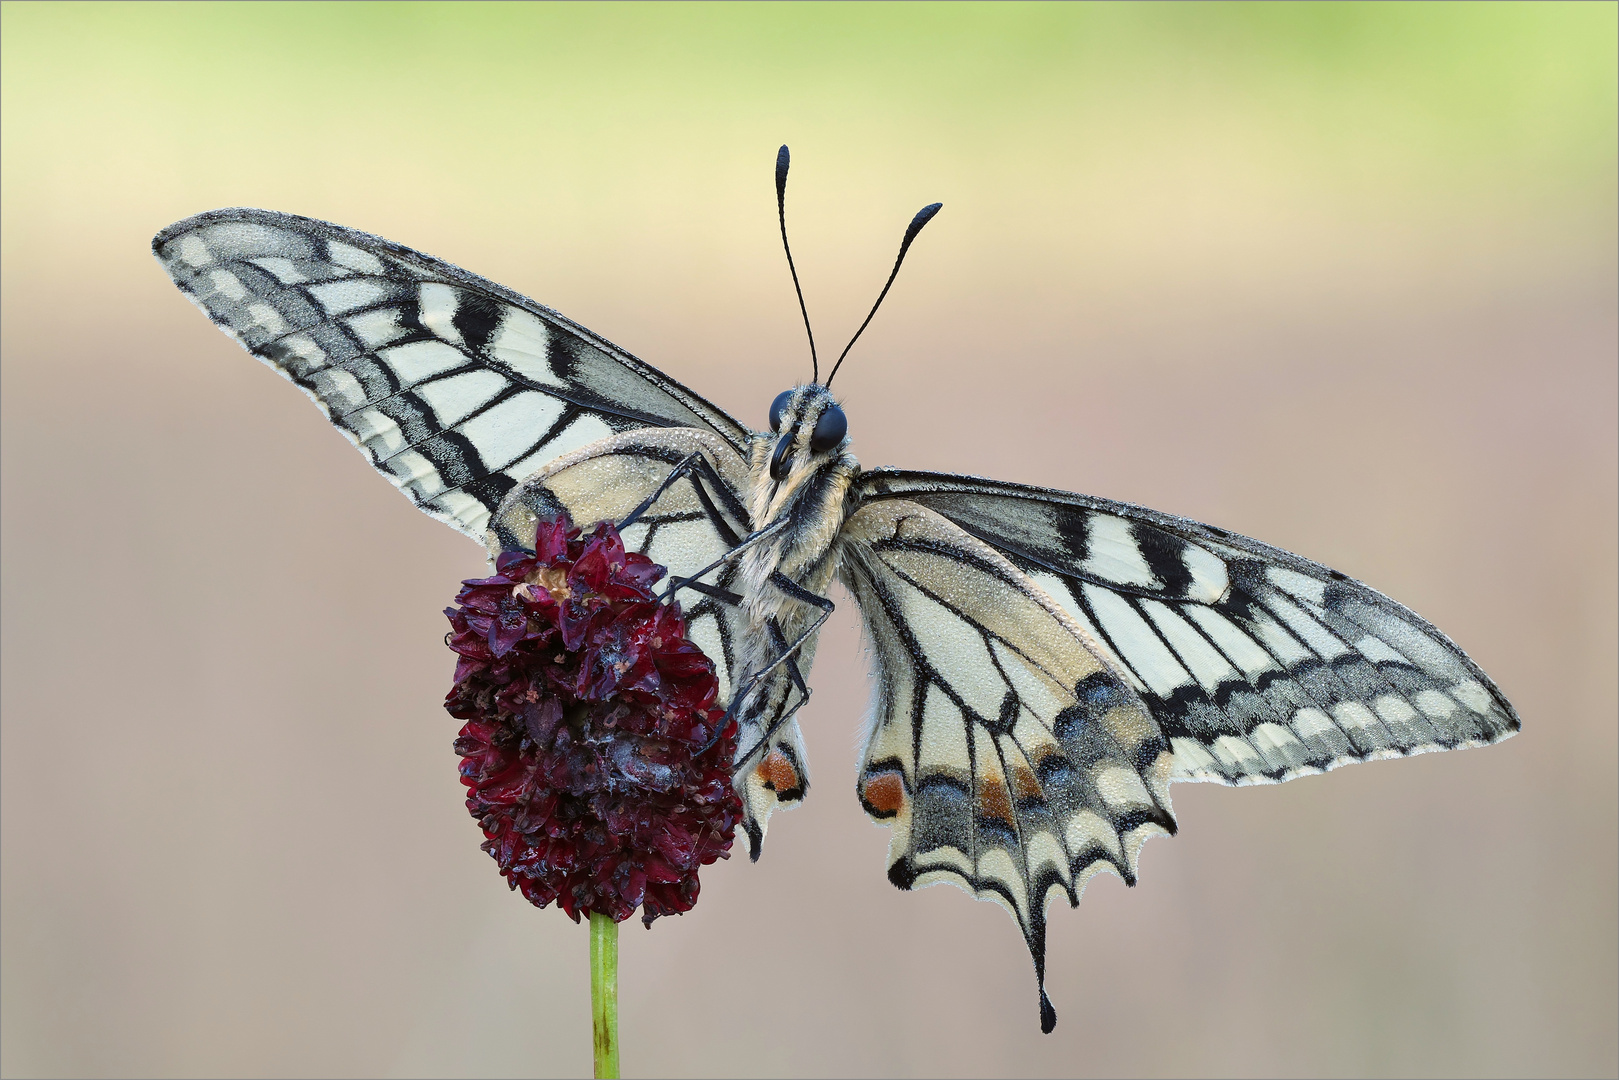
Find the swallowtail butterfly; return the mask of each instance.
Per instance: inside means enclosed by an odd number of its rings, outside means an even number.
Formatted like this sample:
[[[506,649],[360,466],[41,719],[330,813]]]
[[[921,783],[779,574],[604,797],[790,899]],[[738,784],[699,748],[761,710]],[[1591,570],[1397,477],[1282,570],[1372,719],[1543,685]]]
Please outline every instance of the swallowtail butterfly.
[[[1247,537],[1126,503],[981,478],[857,465],[842,411],[819,375],[774,399],[767,431],[756,431],[595,333],[509,289],[384,239],[320,221],[257,209],[221,209],[175,223],[154,237],[155,254],[179,288],[231,337],[304,391],[383,476],[425,512],[496,551],[533,543],[535,518],[565,510],[576,522],[617,521],[628,543],[670,569],[670,592],[684,592],[692,637],[716,663],[722,691],[741,733],[735,773],[752,857],[757,859],[772,810],[802,801],[809,785],[798,711],[834,577],[856,598],[873,658],[876,695],[855,790],[868,815],[892,829],[887,876],[902,890],[946,881],[1005,906],[1018,922],[1035,962],[1043,1031],[1056,1023],[1044,989],[1045,909],[1054,895],[1076,906],[1091,875],[1109,869],[1133,885],[1141,846],[1150,836],[1176,831],[1167,786],[1174,781],[1269,784],[1354,762],[1498,742],[1519,730],[1517,714],[1491,680],[1446,636],[1403,606],[1338,572]],[[920,212],[907,231],[887,287],[936,204]],[[776,162],[783,245],[786,147]]]

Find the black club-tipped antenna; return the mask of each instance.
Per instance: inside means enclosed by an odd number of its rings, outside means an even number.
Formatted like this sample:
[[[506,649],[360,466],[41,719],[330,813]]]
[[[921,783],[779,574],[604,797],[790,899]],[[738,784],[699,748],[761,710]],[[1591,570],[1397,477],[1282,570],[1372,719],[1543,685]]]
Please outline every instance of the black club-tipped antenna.
[[[921,230],[937,213],[942,207],[942,203],[935,203],[922,208],[915,216],[905,232],[893,270],[867,317],[838,358],[825,385],[829,387],[839,368],[855,342],[870,322],[894,281],[909,247]],[[778,177],[784,175],[779,164],[778,169]]]
[[[810,321],[788,242],[784,210],[785,188],[790,162],[789,148],[784,144],[779,148],[776,165],[776,187],[778,199],[778,214],[783,244],[802,314],[812,356],[812,382],[818,382],[818,360]]]

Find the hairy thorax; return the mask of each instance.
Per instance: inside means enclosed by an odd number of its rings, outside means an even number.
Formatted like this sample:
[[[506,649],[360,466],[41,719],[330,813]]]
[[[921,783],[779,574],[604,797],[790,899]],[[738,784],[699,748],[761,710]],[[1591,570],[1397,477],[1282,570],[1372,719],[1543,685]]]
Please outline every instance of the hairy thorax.
[[[755,437],[750,454],[750,489],[747,503],[755,531],[787,519],[780,532],[754,547],[742,557],[741,568],[750,631],[743,647],[753,671],[775,656],[767,625],[772,616],[790,642],[814,619],[816,609],[790,597],[770,581],[777,571],[809,592],[824,596],[837,570],[837,538],[844,519],[844,501],[860,466],[852,454],[846,451],[814,468],[797,465],[778,482],[770,476],[769,458],[775,439],[770,436]],[[799,667],[807,674],[814,643],[809,642],[800,656]]]

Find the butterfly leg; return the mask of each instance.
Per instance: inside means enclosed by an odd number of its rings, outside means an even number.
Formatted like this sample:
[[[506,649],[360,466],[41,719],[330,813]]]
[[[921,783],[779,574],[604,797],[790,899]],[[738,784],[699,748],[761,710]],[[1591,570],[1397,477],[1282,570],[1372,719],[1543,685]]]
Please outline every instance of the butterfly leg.
[[[764,747],[774,735],[807,701],[811,693],[794,659],[801,648],[813,639],[835,609],[833,601],[808,590],[777,570],[770,578],[771,584],[792,598],[816,608],[819,613],[791,644],[787,643],[776,619],[772,617],[768,624],[777,655],[764,667],[735,695],[726,715],[726,721],[731,720],[765,683],[766,678],[783,665],[792,688],[799,691],[799,699],[789,707],[784,707],[750,749],[736,758],[739,766],[748,761]]]
[[[729,522],[719,510],[709,489],[722,492],[727,491],[727,486],[708,459],[699,452],[693,452],[677,463],[656,490],[618,524],[620,532],[636,523],[676,481],[684,477],[690,480],[705,516],[718,533],[732,548],[727,557],[733,557],[741,547],[750,546],[760,538],[762,533],[772,535],[781,524],[740,539]],[[700,576],[710,570],[712,566],[693,576]]]
[[[738,768],[751,757],[755,755],[768,739],[808,698],[810,691],[786,645],[785,637],[773,617],[769,622],[773,646],[777,647],[777,655],[769,664],[749,679],[734,695],[725,715],[711,739],[698,753],[705,751],[717,740],[720,732],[748,706],[760,690],[765,689],[770,675],[785,665],[791,685],[801,692],[800,700],[776,719],[746,753],[738,756],[736,760]],[[804,640],[802,636],[793,648],[801,646]],[[824,614],[816,625],[825,620]]]
[[[784,666],[791,688],[798,691],[798,699],[789,706],[785,704],[780,714],[773,719],[769,726],[746,752],[738,755],[736,761],[738,769],[757,754],[795,713],[806,704],[812,692],[798,667],[796,660],[789,652],[785,636],[776,620],[772,617],[769,621],[772,645],[779,653],[778,660],[772,663]],[[760,680],[752,680],[749,685],[750,693]]]
[[[710,572],[730,562],[760,542],[774,536],[791,524],[790,519],[783,518],[745,537],[720,558],[695,573],[682,577],[672,577],[668,586],[661,599],[668,602],[680,588],[691,587],[710,595],[716,595],[700,584],[699,579]]]
[[[617,525],[621,532],[638,522],[673,484],[683,477],[689,478],[710,523],[732,545],[724,556],[692,574],[671,578],[662,598],[667,603],[680,589],[688,587],[736,606],[742,599],[733,593],[701,584],[699,579],[714,570],[733,561],[754,546],[784,530],[792,522],[783,518],[738,540],[729,522],[720,514],[704,484],[723,490],[723,484],[708,461],[697,451],[681,459],[653,492]]]
[[[677,480],[692,474],[705,474],[711,484],[718,484],[719,480],[712,468],[700,452],[692,452],[678,462],[655,490],[617,525],[621,532],[637,522]],[[727,539],[734,541],[735,537],[728,523],[721,519],[716,509],[712,508],[706,492],[694,480],[694,484],[711,520]]]
[[[804,689],[804,697],[808,696],[808,690],[793,658],[797,651],[816,634],[835,608],[830,600],[801,589],[803,595],[813,599],[821,610],[809,627],[790,645],[785,645],[785,639],[773,617],[770,622],[771,629],[775,631],[773,645],[779,643],[776,656],[750,679],[746,685],[736,694],[728,711],[726,719],[731,719],[741,707],[776,669],[786,664],[789,668],[789,677],[796,686]],[[778,573],[776,577],[785,578]]]
[[[764,626],[766,641],[773,656],[767,669],[754,678],[736,695],[727,713],[741,728],[738,740],[746,749],[734,758],[733,774],[737,792],[743,796],[744,812],[739,825],[748,838],[750,859],[758,860],[770,814],[800,802],[806,795],[809,787],[802,734],[794,717],[810,696],[796,652],[807,638],[789,644],[778,620],[770,616]]]
[[[804,651],[813,648],[814,635],[832,611],[831,601],[816,596],[818,612],[797,639],[790,642],[777,617],[767,618],[764,628],[772,660],[735,696],[727,717],[735,717],[742,731],[739,741],[746,748],[735,757],[734,782],[744,801],[744,814],[740,826],[748,837],[750,859],[759,859],[763,838],[771,812],[801,802],[808,790],[802,735],[795,716],[811,695],[800,664]]]
[[[779,728],[808,701],[811,692],[796,663],[796,655],[803,645],[812,639],[835,609],[833,602],[803,587],[778,571],[771,576],[770,583],[794,599],[817,608],[819,613],[809,627],[789,647],[775,619],[771,618],[772,643],[779,653],[778,657],[766,671],[778,665],[785,664],[790,682],[799,693],[799,699],[772,722],[753,748],[737,760],[745,761],[766,744]]]
[[[778,668],[785,667],[791,688],[799,692],[798,700],[789,706],[784,701],[782,710],[747,751],[736,758],[738,770],[758,753],[775,734],[807,701],[811,692],[796,662],[796,653],[813,638],[835,609],[833,602],[802,587],[778,571],[772,575],[771,583],[793,598],[817,608],[819,613],[794,642],[788,644],[777,620],[772,616],[768,623],[776,656],[735,693],[727,711],[709,745],[718,740],[718,734],[749,705],[758,692],[766,686],[766,681]]]

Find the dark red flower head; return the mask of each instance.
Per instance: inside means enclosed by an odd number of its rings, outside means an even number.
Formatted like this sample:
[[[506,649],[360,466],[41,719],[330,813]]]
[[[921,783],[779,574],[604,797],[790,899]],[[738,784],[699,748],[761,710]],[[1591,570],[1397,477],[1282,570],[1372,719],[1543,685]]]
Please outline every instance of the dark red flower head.
[[[712,661],[689,640],[678,604],[658,603],[652,590],[665,568],[625,548],[614,525],[603,522],[585,539],[565,516],[538,524],[534,553],[507,551],[498,556],[495,577],[466,581],[448,615],[454,631],[446,639],[459,658],[445,709],[465,723],[455,744],[469,809],[487,836],[484,845],[512,886],[541,908],[555,900],[576,921],[590,910],[622,922],[640,905],[647,926],[660,915],[688,911],[698,898],[698,868],[727,855],[742,808],[730,778],[737,737],[734,721],[715,737],[724,716]]]

